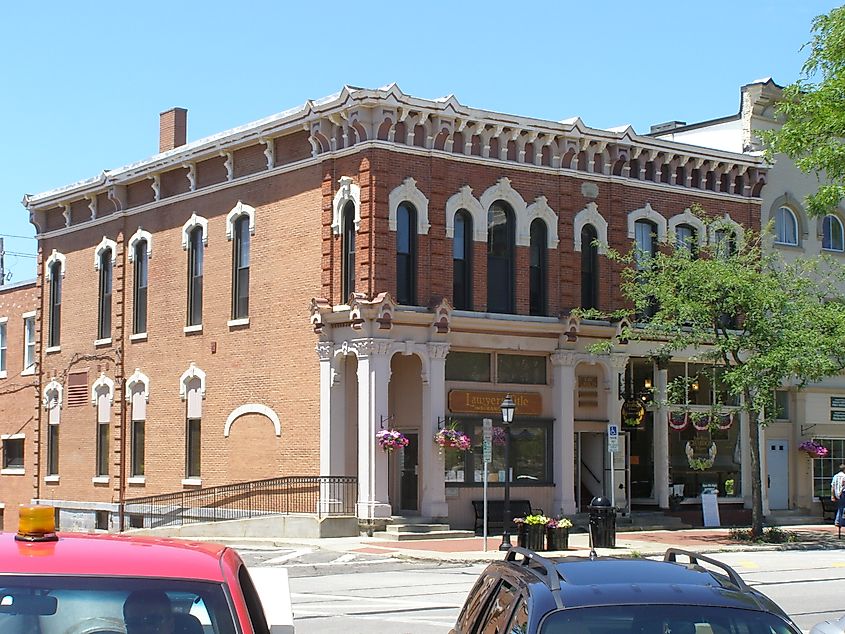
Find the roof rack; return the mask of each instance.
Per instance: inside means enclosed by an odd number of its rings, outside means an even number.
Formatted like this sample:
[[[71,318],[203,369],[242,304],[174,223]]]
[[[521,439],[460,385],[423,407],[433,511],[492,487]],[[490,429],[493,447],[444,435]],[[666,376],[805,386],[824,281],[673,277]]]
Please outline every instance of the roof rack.
[[[751,589],[733,568],[724,563],[710,557],[682,549],[674,548],[668,548],[664,555],[664,562],[679,563],[676,556],[681,555],[688,557],[690,565],[699,565],[698,562],[702,561],[712,565],[724,571],[733,583],[740,589],[744,591]]]
[[[517,546],[512,546],[507,552],[505,558],[505,562],[512,562],[516,563],[516,554],[523,554],[523,559],[521,565],[533,573],[546,584],[552,593],[558,608],[564,607],[560,592],[561,588],[560,581],[561,576],[554,562],[544,557],[540,556],[532,550]],[[532,562],[539,564],[544,570],[545,574],[541,574],[539,570],[529,567]]]

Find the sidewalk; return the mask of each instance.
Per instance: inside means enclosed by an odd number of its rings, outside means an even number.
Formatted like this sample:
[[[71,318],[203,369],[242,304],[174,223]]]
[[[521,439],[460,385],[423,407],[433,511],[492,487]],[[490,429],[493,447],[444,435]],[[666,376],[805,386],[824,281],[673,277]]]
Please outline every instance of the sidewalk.
[[[597,553],[602,556],[647,556],[662,555],[667,548],[674,547],[705,553],[732,551],[813,549],[845,549],[845,536],[838,540],[836,527],[829,525],[784,526],[783,530],[794,534],[797,541],[781,544],[759,544],[733,540],[728,528],[617,532],[615,548],[596,548]],[[233,546],[249,544],[265,544],[279,547],[304,546],[341,553],[380,555],[412,559],[449,562],[482,562],[500,559],[503,554],[497,550],[502,540],[500,534],[488,537],[488,551],[484,552],[484,540],[480,537],[461,539],[427,539],[401,542],[363,536],[357,537],[313,539],[265,539],[231,538],[220,540]],[[546,556],[589,556],[588,533],[569,534],[569,550],[548,552]],[[517,543],[514,535],[511,542]]]

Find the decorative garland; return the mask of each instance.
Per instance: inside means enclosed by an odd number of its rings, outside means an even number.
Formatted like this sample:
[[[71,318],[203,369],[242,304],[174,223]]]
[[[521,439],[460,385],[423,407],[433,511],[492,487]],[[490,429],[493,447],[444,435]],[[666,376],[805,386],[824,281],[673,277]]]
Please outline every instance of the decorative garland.
[[[708,450],[708,458],[699,458],[695,457],[695,452],[690,441],[688,441],[685,446],[685,451],[689,465],[693,470],[704,471],[712,467],[715,461],[717,453],[716,443],[712,442]]]
[[[668,423],[670,428],[677,431],[681,431],[687,428],[689,423],[689,418],[686,412],[669,412],[668,417]]]

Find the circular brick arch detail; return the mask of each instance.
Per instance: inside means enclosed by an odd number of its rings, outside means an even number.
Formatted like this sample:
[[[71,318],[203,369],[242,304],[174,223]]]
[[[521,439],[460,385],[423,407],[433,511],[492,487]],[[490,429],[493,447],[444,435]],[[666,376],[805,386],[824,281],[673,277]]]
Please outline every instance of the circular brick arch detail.
[[[232,426],[236,419],[246,414],[254,413],[262,415],[271,420],[274,426],[275,435],[278,437],[281,433],[281,425],[279,417],[270,407],[260,404],[245,404],[237,408],[230,413],[226,421],[224,428],[224,437],[229,437]]]

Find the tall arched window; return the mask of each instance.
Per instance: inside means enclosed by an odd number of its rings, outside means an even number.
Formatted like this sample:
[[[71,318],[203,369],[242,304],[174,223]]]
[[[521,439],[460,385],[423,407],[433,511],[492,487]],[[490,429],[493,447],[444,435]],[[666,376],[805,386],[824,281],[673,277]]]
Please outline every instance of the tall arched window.
[[[531,315],[545,315],[547,310],[546,305],[546,262],[547,228],[545,222],[538,218],[531,223],[530,232],[529,311]]]
[[[842,223],[838,217],[834,215],[826,215],[823,220],[823,233],[822,248],[826,250],[837,251],[841,251],[845,250],[845,242],[843,242],[843,228]]]
[[[103,340],[111,337],[111,319],[113,270],[112,265],[112,253],[111,249],[105,249],[100,253],[99,260],[99,293],[98,316],[98,325],[97,340]]]
[[[133,310],[133,334],[139,334],[146,333],[147,327],[147,298],[148,276],[148,244],[146,240],[140,240],[135,244],[134,253],[134,274],[133,289],[134,293]]]
[[[249,317],[249,283],[250,261],[250,233],[249,228],[250,216],[243,214],[235,220],[234,225],[232,265],[232,306],[231,313],[232,319],[244,319]]]
[[[49,347],[56,347],[60,346],[61,325],[62,280],[61,262],[57,261],[51,264],[50,269],[51,277],[49,291],[49,324],[48,343]]]
[[[598,248],[594,243],[598,236],[595,228],[590,224],[585,224],[581,231],[581,308],[586,309],[597,308],[598,301]]]
[[[514,213],[511,207],[503,201],[495,201],[488,211],[487,306],[488,312],[509,313],[514,313],[514,264],[515,224]]]
[[[455,215],[453,242],[453,299],[454,309],[472,310],[472,286],[471,282],[472,244],[473,228],[471,216],[467,210],[461,209]]]
[[[193,326],[202,325],[203,281],[203,226],[195,226],[190,232],[188,246],[188,273],[187,326]]]
[[[354,222],[355,210],[355,206],[353,201],[349,201],[345,205],[342,212],[342,295],[341,299],[344,303],[355,290],[355,226]]]
[[[695,228],[686,224],[680,224],[675,229],[676,242],[675,247],[677,249],[683,249],[688,251],[692,257],[695,257],[697,250],[697,238]]]
[[[416,231],[417,223],[416,210],[410,203],[402,202],[397,209],[397,230],[396,234],[397,246],[396,258],[397,292],[397,300],[398,304],[412,305],[416,304],[416,244],[417,240]]]
[[[720,258],[726,259],[736,253],[736,237],[733,231],[723,228],[715,230],[714,240],[716,247],[716,256]]]
[[[798,224],[795,215],[791,209],[782,205],[775,213],[775,242],[781,244],[798,246]]]
[[[650,265],[651,260],[656,253],[656,239],[657,229],[656,225],[649,221],[645,220],[637,220],[635,223],[635,234],[636,248],[635,257],[637,269],[641,271],[647,270]],[[653,317],[657,310],[657,303],[650,298],[648,304],[636,318],[643,321],[648,320]]]

